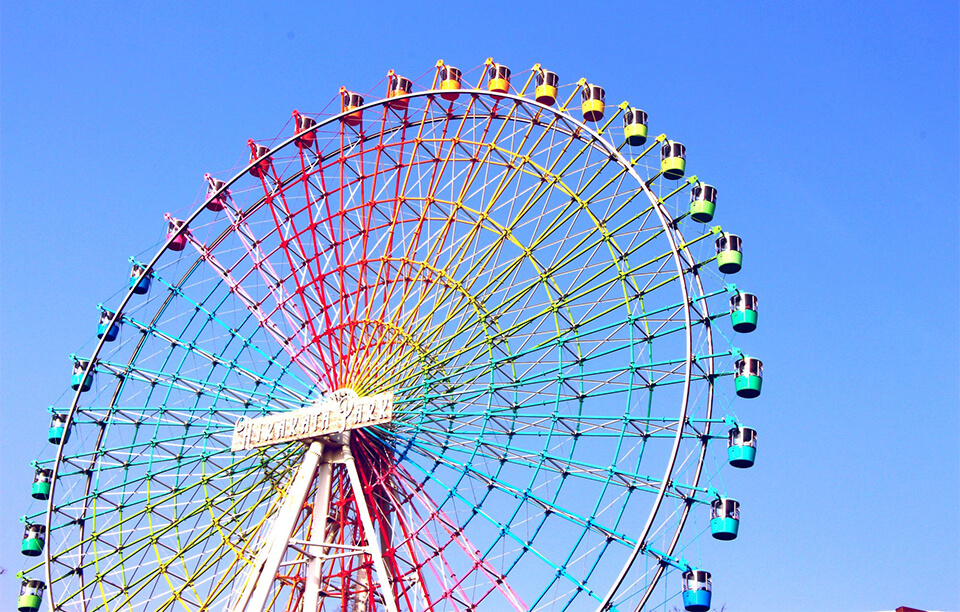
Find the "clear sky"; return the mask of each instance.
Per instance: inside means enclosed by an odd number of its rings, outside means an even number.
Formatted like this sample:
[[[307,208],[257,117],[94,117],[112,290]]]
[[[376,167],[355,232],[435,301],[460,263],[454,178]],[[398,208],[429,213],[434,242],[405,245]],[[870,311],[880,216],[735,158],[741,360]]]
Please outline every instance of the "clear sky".
[[[960,386],[958,374],[958,237],[958,108],[958,10],[956,2],[598,3],[560,1],[546,3],[490,2],[457,7],[447,3],[194,3],[176,2],[2,3],[2,168],[0,431],[0,566],[0,608],[12,606],[20,566],[18,517],[26,511],[32,459],[45,452],[46,411],[68,386],[69,356],[95,333],[96,306],[124,285],[128,257],[155,243],[163,230],[162,214],[194,203],[203,174],[233,167],[244,158],[247,137],[274,137],[295,109],[320,109],[342,84],[365,91],[391,70],[420,75],[441,59],[470,68],[490,56],[519,70],[540,61],[569,81],[583,76],[606,87],[608,102],[631,100],[655,116],[657,128],[686,143],[701,175],[715,177],[747,254],[749,284],[761,296],[761,328],[748,341],[766,365],[764,395],[752,409],[763,440],[758,467],[732,477],[745,510],[741,536],[713,563],[716,601],[732,612],[889,610],[904,605],[933,610],[960,610]]]

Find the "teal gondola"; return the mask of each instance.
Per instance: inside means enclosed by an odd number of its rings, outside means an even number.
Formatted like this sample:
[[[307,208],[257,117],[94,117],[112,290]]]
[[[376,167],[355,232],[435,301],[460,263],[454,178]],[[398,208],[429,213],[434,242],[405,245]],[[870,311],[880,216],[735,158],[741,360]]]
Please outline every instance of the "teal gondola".
[[[31,489],[31,497],[40,500],[47,500],[50,494],[52,483],[52,477],[53,473],[51,469],[43,468],[36,468],[34,480]]]
[[[52,415],[48,433],[48,441],[52,444],[59,445],[62,439],[64,444],[69,441],[70,431],[67,422],[67,415],[56,413]]]
[[[757,398],[761,393],[762,386],[763,368],[762,361],[755,358],[745,356],[735,362],[735,385],[737,396],[744,398]]]
[[[755,295],[748,293],[738,293],[730,297],[731,319],[733,330],[739,333],[749,333],[755,330],[757,326],[758,316],[758,311],[757,309],[758,301]]]
[[[739,502],[731,498],[723,498],[721,497],[713,501],[711,505],[711,533],[713,538],[726,541],[735,539],[738,533],[740,518]]]
[[[743,427],[734,427],[728,431],[728,460],[731,466],[737,468],[748,468],[753,466],[755,462],[757,450],[757,433],[754,429]]]
[[[45,525],[26,523],[21,545],[21,551],[23,555],[34,557],[39,556],[42,552],[45,541],[44,537],[45,533]]]
[[[88,374],[84,375],[86,369],[89,362],[86,360],[75,360],[73,367],[71,379],[71,389],[83,392],[89,391],[91,387],[93,379],[93,373],[92,369]]]

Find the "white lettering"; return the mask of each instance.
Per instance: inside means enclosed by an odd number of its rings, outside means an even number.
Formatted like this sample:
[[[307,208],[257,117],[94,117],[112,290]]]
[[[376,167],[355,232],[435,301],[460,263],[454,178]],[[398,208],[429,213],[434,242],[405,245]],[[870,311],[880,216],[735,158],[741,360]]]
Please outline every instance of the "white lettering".
[[[234,452],[282,443],[308,440],[349,430],[392,422],[393,395],[389,393],[360,398],[350,389],[339,389],[333,393],[323,396],[306,408],[297,411],[270,415],[253,419],[242,416],[236,423],[231,445]]]

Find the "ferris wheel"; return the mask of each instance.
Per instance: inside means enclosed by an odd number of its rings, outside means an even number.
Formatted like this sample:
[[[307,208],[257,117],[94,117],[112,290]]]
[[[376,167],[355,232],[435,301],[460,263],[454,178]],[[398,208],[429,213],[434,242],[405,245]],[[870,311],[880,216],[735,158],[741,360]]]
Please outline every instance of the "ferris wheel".
[[[101,307],[96,339],[75,360],[70,394],[51,414],[50,456],[36,462],[32,498],[42,501],[26,516],[22,552],[36,564],[23,570],[18,610],[220,610],[236,612],[271,610],[663,610],[680,596],[686,610],[709,610],[713,577],[692,555],[691,543],[708,530],[720,542],[737,537],[740,504],[719,487],[719,465],[753,466],[758,436],[732,412],[733,397],[755,398],[761,391],[762,363],[731,345],[731,336],[757,328],[757,299],[728,281],[743,265],[740,237],[711,226],[718,190],[687,172],[684,144],[648,133],[648,114],[627,104],[606,105],[604,88],[582,80],[567,84],[539,65],[519,75],[491,60],[464,73],[442,62],[414,80],[391,72],[371,93],[341,89],[325,111],[294,114],[284,137],[249,143],[249,163],[228,180],[207,175],[197,205],[166,217],[167,236],[144,256],[132,258],[129,284]]]

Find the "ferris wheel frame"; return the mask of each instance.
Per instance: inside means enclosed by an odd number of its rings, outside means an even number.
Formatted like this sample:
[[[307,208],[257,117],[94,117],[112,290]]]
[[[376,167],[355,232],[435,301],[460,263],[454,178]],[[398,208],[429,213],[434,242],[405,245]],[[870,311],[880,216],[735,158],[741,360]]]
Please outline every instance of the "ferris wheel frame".
[[[641,553],[656,554],[646,550],[647,539],[669,487],[684,433],[690,398],[690,387],[696,361],[703,365],[710,380],[706,402],[706,419],[712,418],[714,395],[714,353],[709,311],[696,259],[692,256],[676,222],[666,209],[663,202],[651,189],[647,181],[640,177],[630,160],[614,145],[601,137],[601,133],[582,121],[561,110],[511,92],[494,94],[479,89],[463,88],[455,91],[435,89],[413,92],[400,97],[409,99],[439,96],[443,93],[494,98],[532,107],[555,116],[570,132],[587,135],[590,144],[617,162],[640,186],[656,212],[671,249],[673,264],[679,278],[683,304],[686,353],[681,403],[677,420],[678,425],[667,464],[651,509],[628,560],[604,597],[597,610],[607,610],[636,559]],[[122,319],[123,312],[135,294],[135,286],[149,275],[170,247],[206,209],[210,202],[224,195],[263,158],[251,162],[204,200],[182,223],[179,230],[171,234],[143,268],[141,274],[131,285],[115,309],[108,324],[113,325]],[[270,157],[288,147],[296,147],[299,139],[307,132],[314,132],[341,121],[350,113],[379,108],[387,103],[387,99],[380,99],[323,119],[304,132],[297,133],[269,149],[263,157]],[[637,607],[642,608],[670,563],[692,505],[687,503],[680,517],[668,549],[663,552],[661,562]],[[57,446],[46,513],[45,529],[50,533],[58,475],[66,441],[65,436]],[[695,322],[706,325],[708,355],[699,357],[693,354],[693,330]],[[699,483],[706,455],[710,425],[707,421],[692,485]],[[83,377],[92,375],[107,338],[100,337],[83,371]],[[70,426],[81,399],[82,389],[76,389],[66,416],[66,426]],[[45,547],[43,555],[47,585],[52,584],[50,547]],[[699,296],[691,296],[686,279],[691,280]],[[52,590],[47,603],[52,611],[56,604]],[[662,135],[656,139],[651,148],[666,139]],[[699,313],[695,308],[699,301]]]

